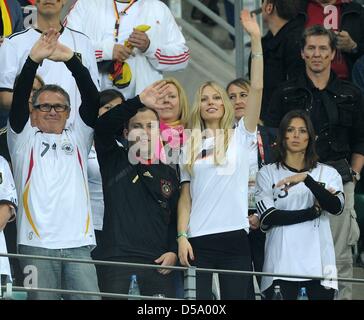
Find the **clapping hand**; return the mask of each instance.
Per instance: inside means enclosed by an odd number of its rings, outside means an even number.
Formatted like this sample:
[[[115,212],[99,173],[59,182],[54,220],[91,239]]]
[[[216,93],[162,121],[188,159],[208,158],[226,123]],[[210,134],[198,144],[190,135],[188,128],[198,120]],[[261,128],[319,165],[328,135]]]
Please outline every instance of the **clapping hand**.
[[[74,54],[72,50],[59,42],[58,40],[60,35],[61,34],[51,27],[47,32],[43,33],[41,36],[33,46],[30,53],[30,57],[34,62],[41,63],[44,59],[48,59],[56,62],[63,61],[67,61],[72,58],[73,54]]]
[[[156,111],[165,108],[164,102],[163,98],[169,94],[170,92],[170,86],[166,82],[166,81],[161,80],[163,81],[158,81],[149,86],[142,91],[139,96],[142,103],[147,107]]]
[[[69,60],[73,57],[74,53],[71,49],[57,41],[56,49],[53,52],[48,58],[50,60],[57,62],[63,61],[64,62]]]
[[[31,50],[30,55],[29,55],[32,60],[37,63],[41,63],[43,60],[47,58],[56,50],[57,44],[58,39],[60,35],[61,34],[54,29],[52,28],[47,31],[48,32],[42,33],[42,34],[40,38],[36,41]]]

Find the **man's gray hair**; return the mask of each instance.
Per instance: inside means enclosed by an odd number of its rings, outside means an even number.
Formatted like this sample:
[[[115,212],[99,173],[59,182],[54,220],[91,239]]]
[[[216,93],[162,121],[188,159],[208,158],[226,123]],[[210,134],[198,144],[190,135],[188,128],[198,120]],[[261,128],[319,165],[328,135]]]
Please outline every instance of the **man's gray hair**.
[[[70,98],[68,93],[61,87],[57,85],[52,84],[50,85],[45,85],[38,90],[34,92],[33,96],[31,101],[33,106],[37,105],[38,103],[38,99],[41,93],[45,92],[46,91],[57,93],[58,93],[64,97],[65,101],[67,106],[70,107]]]

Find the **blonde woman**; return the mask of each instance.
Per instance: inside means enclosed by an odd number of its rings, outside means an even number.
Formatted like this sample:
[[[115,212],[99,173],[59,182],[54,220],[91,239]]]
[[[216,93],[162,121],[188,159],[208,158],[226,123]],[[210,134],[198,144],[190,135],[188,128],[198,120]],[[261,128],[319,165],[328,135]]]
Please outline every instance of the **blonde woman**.
[[[178,206],[178,235],[179,257],[181,264],[187,266],[191,264],[197,267],[251,271],[251,258],[247,234],[249,229],[248,208],[249,154],[256,138],[256,128],[259,118],[263,84],[263,61],[260,30],[255,18],[246,9],[241,12],[242,25],[250,36],[252,45],[252,72],[251,85],[245,117],[240,120],[235,130],[232,129],[234,125],[234,110],[224,89],[212,82],[202,85],[197,93],[190,120],[191,135],[183,149],[181,160],[181,193]],[[251,276],[227,275],[219,275],[221,299],[246,299],[251,280]],[[197,273],[197,299],[211,299],[212,275],[207,273]]]
[[[188,120],[189,112],[189,105],[187,96],[181,84],[174,78],[168,78],[164,80],[169,84],[169,94],[164,97],[164,103],[163,101],[164,108],[157,111],[160,119],[160,131],[162,142],[164,148],[162,149],[164,158],[161,159],[167,159],[169,164],[177,164],[180,151],[186,140],[185,129]]]

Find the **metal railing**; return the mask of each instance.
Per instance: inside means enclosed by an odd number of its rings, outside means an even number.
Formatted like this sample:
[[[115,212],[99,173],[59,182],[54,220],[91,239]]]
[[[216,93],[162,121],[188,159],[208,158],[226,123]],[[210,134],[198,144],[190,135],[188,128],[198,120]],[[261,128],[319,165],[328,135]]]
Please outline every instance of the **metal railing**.
[[[184,271],[184,299],[189,300],[196,300],[196,273],[212,273],[236,275],[259,276],[265,276],[292,279],[320,280],[344,282],[364,284],[364,279],[350,278],[334,278],[309,275],[282,274],[263,272],[214,269],[190,267],[165,266],[146,264],[109,261],[94,260],[76,259],[52,257],[31,255],[13,254],[6,254],[0,253],[0,257],[4,257],[20,259],[32,259],[54,261],[73,263],[79,263],[109,266],[122,267],[132,267],[138,269],[165,269],[177,271]],[[15,291],[38,292],[47,292],[65,294],[79,294],[91,296],[97,296],[111,298],[130,298],[150,300],[164,299],[150,296],[139,295],[137,296],[125,294],[120,294],[101,292],[95,292],[55,289],[45,288],[23,287],[15,286],[11,289]],[[178,300],[180,299],[169,298],[165,298],[165,300]],[[6,286],[1,286],[6,289]]]

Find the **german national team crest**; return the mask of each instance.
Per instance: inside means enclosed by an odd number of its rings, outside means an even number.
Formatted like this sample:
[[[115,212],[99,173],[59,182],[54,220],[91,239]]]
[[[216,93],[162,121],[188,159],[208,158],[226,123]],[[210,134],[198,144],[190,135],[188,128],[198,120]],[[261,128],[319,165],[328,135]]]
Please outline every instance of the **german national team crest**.
[[[164,197],[169,198],[171,195],[173,190],[172,189],[172,183],[169,181],[162,179],[161,180],[161,190]]]
[[[61,149],[68,155],[72,155],[74,150],[73,145],[70,143],[69,142],[65,142],[64,144],[63,142]]]

